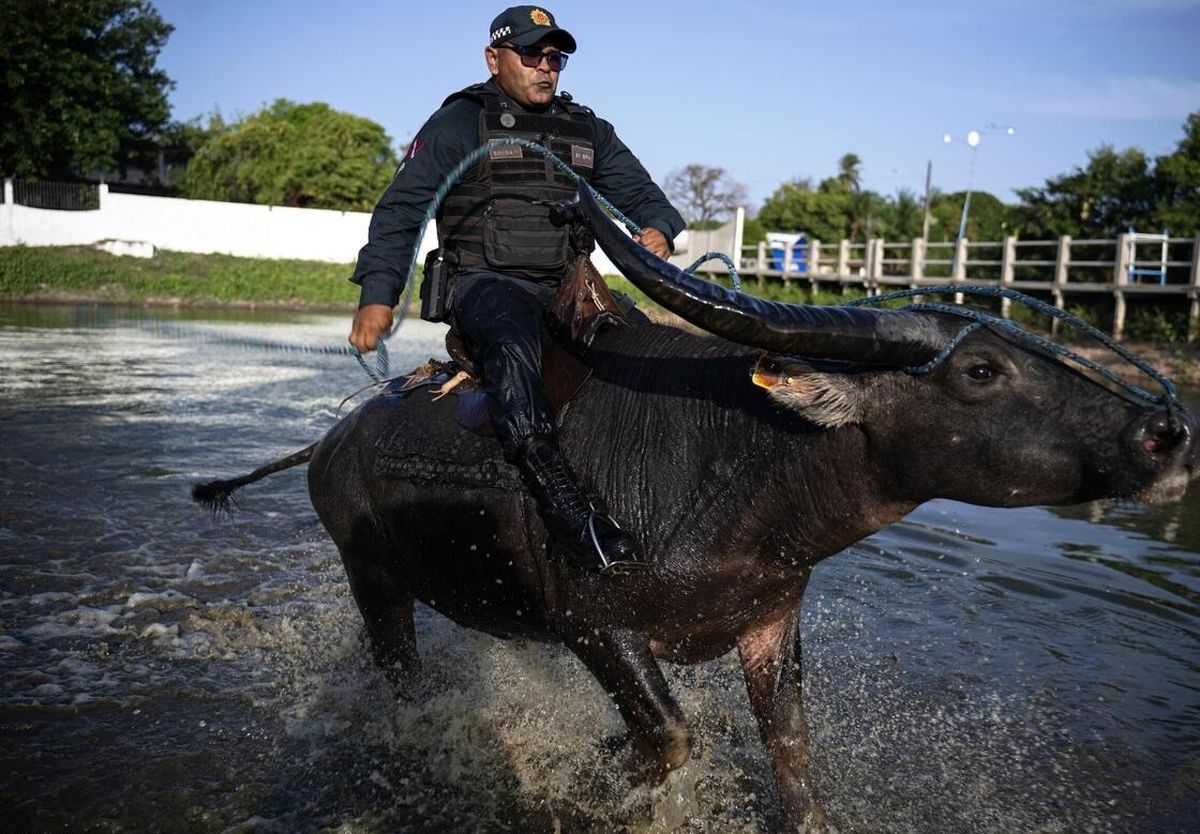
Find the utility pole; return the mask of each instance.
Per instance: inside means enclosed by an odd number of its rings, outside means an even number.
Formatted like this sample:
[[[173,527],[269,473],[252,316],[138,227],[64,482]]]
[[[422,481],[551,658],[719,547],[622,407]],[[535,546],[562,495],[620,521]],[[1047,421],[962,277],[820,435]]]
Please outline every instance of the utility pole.
[[[927,242],[928,240],[930,223],[931,187],[932,159],[927,161],[927,171],[925,183],[923,215],[923,223],[921,239]]]

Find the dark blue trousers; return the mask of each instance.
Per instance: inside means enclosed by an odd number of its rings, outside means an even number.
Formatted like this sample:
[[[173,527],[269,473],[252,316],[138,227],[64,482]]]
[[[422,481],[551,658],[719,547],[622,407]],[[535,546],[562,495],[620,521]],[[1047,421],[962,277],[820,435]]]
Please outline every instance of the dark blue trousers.
[[[456,276],[451,298],[451,325],[482,373],[484,388],[490,396],[490,417],[506,457],[513,460],[522,444],[534,434],[554,434],[553,415],[542,382],[543,339],[546,333],[545,315],[556,291],[555,286],[487,270],[467,270]]]

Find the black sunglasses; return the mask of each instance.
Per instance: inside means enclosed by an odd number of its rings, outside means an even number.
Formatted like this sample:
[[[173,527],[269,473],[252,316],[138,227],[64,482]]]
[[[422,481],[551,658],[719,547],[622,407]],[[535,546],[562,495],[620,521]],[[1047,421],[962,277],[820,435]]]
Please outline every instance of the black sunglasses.
[[[506,49],[516,52],[520,58],[522,65],[528,68],[538,68],[544,58],[547,62],[549,69],[554,72],[558,72],[565,68],[568,61],[568,54],[557,50],[543,52],[535,47],[525,47],[508,44],[502,44],[494,48]]]

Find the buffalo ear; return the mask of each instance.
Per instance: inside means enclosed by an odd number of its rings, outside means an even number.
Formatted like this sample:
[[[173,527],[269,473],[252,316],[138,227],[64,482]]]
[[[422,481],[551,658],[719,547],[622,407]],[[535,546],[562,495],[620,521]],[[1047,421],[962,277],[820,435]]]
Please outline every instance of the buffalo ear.
[[[764,353],[759,358],[751,375],[754,384],[767,390],[770,399],[818,425],[829,428],[861,422],[863,414],[862,388],[846,375],[818,371],[808,364],[794,359],[785,359]]]

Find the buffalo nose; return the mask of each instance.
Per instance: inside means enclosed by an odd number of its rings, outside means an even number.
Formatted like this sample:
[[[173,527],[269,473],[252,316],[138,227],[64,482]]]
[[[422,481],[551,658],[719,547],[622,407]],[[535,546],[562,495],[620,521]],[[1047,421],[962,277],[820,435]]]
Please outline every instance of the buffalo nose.
[[[1148,418],[1142,428],[1140,442],[1143,449],[1153,455],[1164,455],[1172,453],[1181,453],[1186,457],[1190,451],[1193,459],[1196,452],[1194,440],[1196,429],[1195,419],[1189,412],[1177,410],[1172,413],[1165,411],[1156,412]]]

